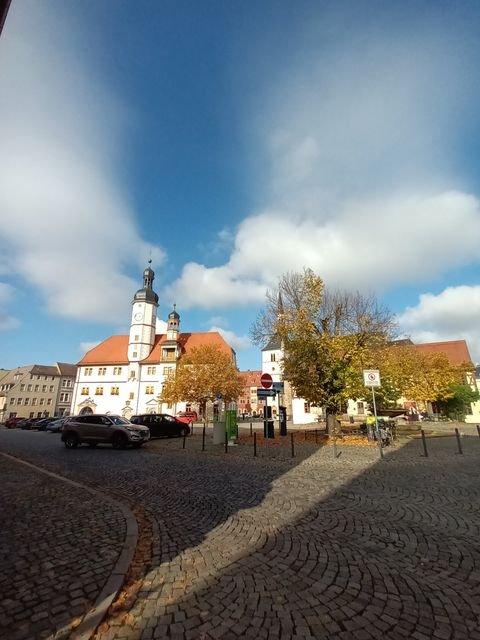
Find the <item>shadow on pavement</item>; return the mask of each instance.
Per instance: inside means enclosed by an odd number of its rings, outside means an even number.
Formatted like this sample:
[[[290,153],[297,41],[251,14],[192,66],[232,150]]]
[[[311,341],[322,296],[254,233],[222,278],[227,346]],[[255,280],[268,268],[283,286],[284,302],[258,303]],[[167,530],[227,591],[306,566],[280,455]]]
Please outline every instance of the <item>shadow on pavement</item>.
[[[429,439],[429,457],[425,459],[419,439],[387,450],[383,460],[378,460],[378,450],[339,446],[341,457],[334,458],[328,446],[300,458],[278,460],[254,459],[233,451],[223,456],[173,449],[116,452],[108,449],[65,451],[59,447],[31,448],[0,439],[1,445],[53,470],[107,491],[130,504],[143,506],[153,522],[153,539],[145,575],[137,582],[135,594],[127,607],[110,616],[97,632],[98,639],[151,638],[389,638],[479,638],[480,593],[479,490],[478,466],[480,438],[462,438],[464,456],[457,453],[455,438]]]

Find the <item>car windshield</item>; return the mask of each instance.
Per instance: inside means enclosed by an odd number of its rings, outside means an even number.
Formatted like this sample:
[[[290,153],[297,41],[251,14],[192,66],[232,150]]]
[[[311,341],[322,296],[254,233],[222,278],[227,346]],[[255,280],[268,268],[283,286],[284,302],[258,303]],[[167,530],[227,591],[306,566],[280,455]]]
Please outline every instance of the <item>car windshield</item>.
[[[131,424],[129,420],[120,416],[108,416],[112,421],[114,425],[126,425]]]

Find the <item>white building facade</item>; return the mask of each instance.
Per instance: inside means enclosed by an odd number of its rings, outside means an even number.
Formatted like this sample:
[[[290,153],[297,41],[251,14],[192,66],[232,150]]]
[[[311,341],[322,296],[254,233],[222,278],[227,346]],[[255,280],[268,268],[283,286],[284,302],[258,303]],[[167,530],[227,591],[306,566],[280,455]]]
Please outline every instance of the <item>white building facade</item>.
[[[216,344],[235,359],[235,353],[218,332],[198,333],[180,333],[180,317],[175,308],[168,316],[166,334],[155,334],[158,304],[158,295],[153,291],[154,272],[149,266],[143,272],[143,287],[137,291],[132,302],[130,330],[128,335],[111,336],[88,352],[78,364],[77,378],[74,386],[71,413],[75,415],[86,413],[109,413],[122,415],[128,418],[135,414],[150,413],[172,413],[191,408],[185,403],[178,403],[174,406],[159,402],[159,397],[166,379],[174,373],[179,357],[193,348],[206,344]]]

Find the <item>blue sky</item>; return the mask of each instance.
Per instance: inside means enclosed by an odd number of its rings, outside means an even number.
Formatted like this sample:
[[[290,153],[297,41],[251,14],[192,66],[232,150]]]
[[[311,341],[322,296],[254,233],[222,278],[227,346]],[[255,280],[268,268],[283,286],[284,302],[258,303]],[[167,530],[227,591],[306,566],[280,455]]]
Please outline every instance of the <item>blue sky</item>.
[[[260,368],[260,352],[249,344],[248,331],[261,306],[267,288],[275,287],[281,273],[311,267],[332,287],[373,291],[397,314],[401,331],[417,342],[466,338],[474,361],[480,361],[480,247],[480,129],[477,122],[480,104],[480,6],[478,2],[270,0],[137,1],[115,0],[13,0],[0,41],[0,367],[9,368],[30,363],[77,362],[87,348],[113,334],[129,332],[130,305],[148,258],[152,258],[162,320],[176,302],[183,331],[221,330],[237,352],[239,368]]]

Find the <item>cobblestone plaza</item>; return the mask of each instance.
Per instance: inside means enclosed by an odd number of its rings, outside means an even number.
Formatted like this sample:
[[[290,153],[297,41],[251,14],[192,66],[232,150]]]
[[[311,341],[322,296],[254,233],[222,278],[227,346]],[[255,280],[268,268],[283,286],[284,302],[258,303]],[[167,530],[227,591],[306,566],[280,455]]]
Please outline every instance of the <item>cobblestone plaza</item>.
[[[462,438],[462,454],[453,436],[428,440],[429,456],[425,458],[420,440],[405,441],[388,448],[380,461],[377,448],[339,445],[336,458],[332,447],[296,440],[294,458],[289,446],[262,444],[254,458],[251,443],[225,448],[208,440],[203,452],[199,433],[187,439],[184,449],[182,439],[150,441],[142,450],[116,451],[108,447],[65,450],[57,435],[0,428],[0,460],[1,536],[0,545],[0,638],[7,640],[91,638],[98,620],[90,616],[116,596],[94,636],[99,640],[279,638],[392,639],[480,639],[480,509],[479,490],[480,438],[474,432]],[[125,582],[118,594],[111,579],[113,573]]]

